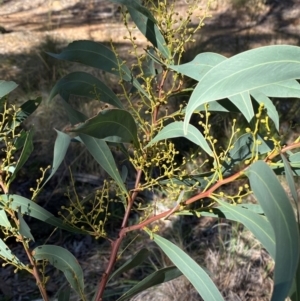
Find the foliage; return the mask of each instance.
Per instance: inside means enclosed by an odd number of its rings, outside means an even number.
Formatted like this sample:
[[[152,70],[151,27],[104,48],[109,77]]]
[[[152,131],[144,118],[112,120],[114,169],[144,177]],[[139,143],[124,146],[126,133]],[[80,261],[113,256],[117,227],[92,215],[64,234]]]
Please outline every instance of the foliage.
[[[124,38],[131,43],[135,62],[130,68],[117,52],[112,40],[110,49],[100,43],[89,41],[75,41],[58,54],[48,53],[55,58],[85,64],[117,76],[121,92],[117,94],[98,79],[84,72],[74,72],[60,79],[52,89],[48,101],[59,95],[68,116],[70,125],[63,132],[57,131],[53,163],[48,179],[44,169],[30,200],[10,193],[10,185],[32,151],[32,131],[18,130],[24,119],[33,112],[41,100],[30,100],[19,108],[9,107],[5,99],[1,99],[1,136],[4,151],[1,169],[1,229],[6,237],[14,236],[22,244],[30,262],[28,266],[17,259],[1,239],[0,256],[18,270],[26,270],[35,277],[43,298],[47,301],[46,278],[43,271],[45,264],[51,264],[63,272],[71,286],[83,300],[87,300],[81,268],[72,254],[59,246],[41,245],[32,250],[29,243],[35,240],[22,215],[28,215],[60,228],[106,239],[111,242],[111,250],[105,272],[102,276],[93,300],[104,300],[108,281],[141,264],[148,255],[147,249],[140,250],[118,269],[113,272],[121,245],[127,233],[143,229],[175,264],[154,272],[123,294],[118,300],[126,300],[149,287],[168,281],[184,274],[194,286],[204,300],[223,300],[222,296],[206,272],[176,245],[156,233],[160,230],[156,222],[177,215],[211,216],[240,222],[250,229],[275,260],[274,290],[270,299],[282,301],[288,296],[299,301],[299,255],[300,247],[299,224],[299,202],[294,180],[299,174],[299,138],[287,146],[282,143],[279,133],[279,116],[270,98],[299,97],[300,61],[300,48],[286,45],[262,47],[227,58],[215,53],[200,53],[191,62],[180,64],[187,43],[193,41],[193,34],[202,27],[207,12],[200,18],[197,26],[191,26],[191,17],[198,4],[197,0],[192,1],[185,16],[178,15],[174,3],[147,1],[142,5],[140,1],[113,0],[122,5],[121,11],[128,35]],[[70,195],[70,206],[61,211],[61,219],[56,218],[33,201],[63,160],[71,141],[82,143],[107,173],[107,178],[97,192],[82,199],[76,194],[75,200]],[[213,115],[238,112],[242,114],[245,126],[239,126],[236,117],[231,120],[231,134],[226,144],[220,142],[214,130]],[[105,104],[103,110],[90,119],[72,106],[72,95],[96,99]],[[162,213],[156,213],[154,204],[139,196],[148,189],[164,191],[174,204]],[[120,202],[124,208],[123,220],[117,236],[111,235],[106,226],[112,214],[110,204],[115,201]],[[178,137],[189,140],[193,146],[189,154],[183,154],[173,141]],[[295,210],[276,176],[284,174],[293,198]],[[148,45],[143,53],[138,47],[135,25],[148,41]],[[0,95],[4,96],[14,88],[14,83],[0,82]],[[115,159],[115,150],[122,151],[125,164],[119,167]],[[186,76],[198,82],[195,88],[183,86]],[[171,111],[172,104],[178,96],[187,100]],[[259,204],[247,204],[248,195],[254,195]],[[63,290],[58,293],[58,300],[64,300],[69,292]],[[14,161],[15,150],[21,150],[18,161]],[[197,124],[191,124],[192,115],[197,117]],[[234,188],[230,191],[226,190],[228,183]],[[135,182],[133,189],[129,184],[130,180]],[[194,171],[188,167],[195,164]],[[129,15],[134,24],[128,21]],[[133,216],[134,210],[139,218]]]

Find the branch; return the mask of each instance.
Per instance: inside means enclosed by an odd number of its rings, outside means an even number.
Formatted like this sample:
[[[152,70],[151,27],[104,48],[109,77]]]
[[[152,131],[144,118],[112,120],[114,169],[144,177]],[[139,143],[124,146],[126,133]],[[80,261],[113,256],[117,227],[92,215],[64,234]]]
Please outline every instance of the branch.
[[[135,183],[135,188],[128,200],[128,202],[124,216],[120,232],[119,231],[119,236],[116,240],[111,243],[112,247],[112,249],[107,268],[106,269],[100,281],[95,301],[101,301],[108,279],[108,278],[111,273],[115,263],[121,243],[126,234],[125,228],[128,222],[129,216],[133,205],[135,200],[138,193],[137,189],[141,179],[142,171],[143,170],[138,170]]]

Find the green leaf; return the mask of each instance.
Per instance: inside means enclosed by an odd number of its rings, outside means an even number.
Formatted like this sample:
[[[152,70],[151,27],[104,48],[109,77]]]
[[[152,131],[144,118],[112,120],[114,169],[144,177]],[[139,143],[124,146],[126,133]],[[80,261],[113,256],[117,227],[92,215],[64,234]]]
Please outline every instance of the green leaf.
[[[143,6],[143,13],[137,6],[142,6],[136,2],[138,1],[132,0],[122,0],[123,4],[127,6],[128,11],[133,21],[136,25],[140,31],[147,39],[147,40],[151,42],[154,47],[158,49],[165,59],[169,59],[170,55],[168,47],[165,45],[167,44],[156,23],[155,19],[152,17],[150,12]],[[147,13],[144,12],[147,11]]]
[[[103,83],[95,77],[87,73],[83,72],[73,72],[60,79],[55,85],[52,89],[48,98],[47,102],[49,102],[58,94],[64,93],[64,95],[68,100],[70,95],[76,95],[92,99],[96,99],[106,103],[110,104],[119,108],[124,108],[121,102],[112,90],[111,90]]]
[[[213,282],[207,274],[194,260],[178,247],[169,241],[161,237],[156,234],[153,234],[153,239],[163,251],[177,267],[185,276],[192,284],[201,296],[204,301],[212,301],[217,300],[224,301],[222,296]]]
[[[273,121],[278,132],[279,130],[279,116],[277,111],[271,100],[266,96],[262,93],[255,91],[251,91],[251,95],[255,98],[258,103],[263,103],[266,109],[268,114]]]
[[[161,73],[163,69],[162,70],[161,64],[158,60],[155,55],[155,51],[153,47],[149,47],[146,51],[148,55],[147,57],[146,55],[145,61],[143,65],[143,72],[145,77],[147,77],[156,76],[156,75]],[[157,64],[157,60],[159,62],[155,67],[155,61]]]
[[[110,149],[105,141],[88,136],[84,134],[80,134],[79,136],[90,153],[94,158],[100,165],[116,182],[122,190],[124,193],[128,194],[127,190],[123,182]]]
[[[154,62],[158,64],[159,65],[163,66],[165,65],[164,62],[161,61],[160,58],[158,58],[155,54],[154,48],[150,47],[149,49],[145,49],[145,51],[150,59]]]
[[[9,261],[10,261],[19,266],[26,266],[14,255],[13,255],[11,251],[1,238],[0,239],[0,252],[1,256]]]
[[[252,211],[248,209],[245,209],[240,206],[235,206],[218,199],[215,200],[221,205],[215,209],[219,210],[224,214],[226,219],[237,221],[241,223],[247,227],[255,236],[262,244],[267,250],[273,259],[275,259],[275,237],[273,229],[269,221],[263,216]]]
[[[0,226],[4,227],[6,229],[10,229],[12,228],[10,223],[8,219],[5,211],[2,207],[2,203],[1,205],[0,212]]]
[[[7,206],[17,212],[18,212],[19,208],[21,213],[35,218],[39,220],[59,228],[70,232],[79,233],[85,234],[85,231],[76,229],[70,226],[40,206],[36,203],[28,199],[21,196],[12,194],[10,195],[6,194],[2,194],[0,197],[1,201]]]
[[[94,158],[100,165],[118,184],[123,191],[128,194],[117,167],[111,151],[107,144],[104,140],[98,139],[88,136],[84,134],[80,134],[80,139],[82,143],[84,143],[88,150]],[[63,104],[66,110],[69,119],[72,124],[83,122],[86,120],[86,116],[72,108],[67,102],[63,100]]]
[[[266,163],[262,161],[257,161],[248,168],[245,173],[250,181],[251,188],[264,211],[274,230],[276,246],[274,288],[271,301],[281,301],[286,298],[292,285],[295,275],[299,260],[300,245],[299,238],[298,226],[296,222],[294,212],[289,200],[283,188],[274,173]]]
[[[241,204],[233,206],[219,200],[216,200],[219,202],[220,206],[212,208],[208,211],[199,210],[195,211],[180,211],[177,215],[195,215],[199,217],[204,216],[218,218],[225,218],[228,220],[236,221],[245,225],[256,237],[262,244],[270,254],[272,258],[275,258],[275,237],[273,229],[269,221],[265,217],[261,215],[263,211],[261,207],[253,204]]]
[[[26,163],[34,148],[33,143],[33,130],[30,130],[30,131],[26,133],[26,139],[20,156],[16,164],[14,171],[10,177],[8,182],[10,185],[15,178],[18,172],[23,166]]]
[[[177,66],[173,65],[169,65],[168,67],[178,72],[188,76],[198,81],[200,81],[210,69],[222,62],[226,60],[227,58],[221,55],[214,53],[206,52],[208,53],[202,53],[196,56],[191,62]],[[248,122],[253,118],[254,114],[252,103],[248,91],[238,94],[233,96],[229,98],[232,103],[243,113]],[[215,101],[209,104],[209,111],[222,111],[226,112],[236,110],[233,108],[226,109],[221,103]],[[195,111],[205,111],[205,103],[195,109]],[[225,101],[222,102],[225,104]]]
[[[205,52],[205,53],[198,54],[192,61],[184,64],[178,65],[168,65],[168,69],[169,68],[198,81],[200,81],[205,74],[212,68],[227,59],[223,56],[219,54],[209,52]]]
[[[289,156],[290,163],[291,162],[300,162],[300,152],[296,152],[298,153],[295,153]]]
[[[15,139],[14,144],[14,148],[15,146],[16,150],[18,150],[22,148],[23,148],[24,145],[28,135],[28,132],[24,131],[21,131],[19,136]]]
[[[42,101],[42,97],[38,97],[35,99],[29,100],[20,106],[20,110],[17,114],[17,119],[20,123],[22,122],[33,113],[34,113],[41,103]]]
[[[33,242],[35,241],[33,235],[32,237],[31,231],[29,227],[25,221],[22,215],[20,207],[19,206],[17,214],[18,212],[19,229],[20,234],[25,237],[32,240]]]
[[[128,175],[128,168],[124,165],[122,165],[121,176],[123,183],[125,183]]]
[[[284,167],[284,163],[280,160],[275,163],[271,164],[270,167],[276,175],[283,175],[285,174]],[[300,162],[294,162],[290,161],[290,165],[293,173],[295,176],[300,176]]]
[[[16,115],[16,120],[13,121],[8,125],[9,129],[13,129],[20,125],[23,122],[37,109],[40,104],[42,100],[41,96],[37,98],[32,100],[29,100],[22,104],[19,109]]]
[[[184,129],[186,133],[189,121],[194,110],[202,104],[211,102],[217,100],[230,97],[237,94],[256,89],[269,85],[300,78],[300,48],[295,46],[278,45],[270,46],[253,49],[234,56],[218,64],[206,73],[201,79],[192,94],[187,106]]]
[[[230,101],[227,99],[223,100],[215,101],[209,103],[208,106],[208,111],[227,112],[239,112],[238,108]],[[196,108],[195,112],[204,111],[206,111],[206,105],[208,104],[203,104]],[[184,112],[185,112],[185,110],[181,110]]]
[[[293,287],[291,289],[290,294],[289,294],[292,301],[299,301],[300,299],[300,285],[299,287],[300,279],[300,263],[298,263],[298,265],[295,280],[294,278]]]
[[[289,81],[285,81],[278,83],[274,84],[258,88],[258,89],[254,90],[254,92],[259,92],[264,94],[269,97],[284,98],[291,98],[295,97],[300,98],[300,84],[295,80],[287,80]]]
[[[108,0],[111,2],[123,5],[130,8],[134,9],[144,15],[148,18],[153,22],[156,23],[156,21],[155,19],[149,10],[144,6],[140,4],[140,1],[132,0]]]
[[[170,55],[168,48],[166,45],[167,44],[157,25],[157,23],[155,19],[151,13],[146,7],[141,5],[138,1],[134,0],[111,0],[111,2],[118,3],[126,6],[131,17],[133,21],[136,25],[140,31],[152,44],[156,48],[157,48],[164,57],[164,58],[169,59]]]
[[[136,253],[133,257],[128,260],[120,267],[110,276],[108,281],[110,281],[112,278],[120,276],[123,272],[127,271],[135,267],[140,265],[149,255],[150,251],[147,249],[142,249]]]
[[[254,112],[252,102],[248,91],[229,97],[229,99],[242,113],[248,122],[250,123],[250,122],[254,115]]]
[[[250,133],[246,133],[239,137],[234,144],[233,148],[229,151],[228,156],[229,161],[224,159],[223,166],[223,174],[228,175],[232,174],[235,165],[241,163],[250,158],[257,153],[260,155],[265,154],[272,150],[274,146],[272,141],[266,141],[258,135],[255,141],[260,141],[260,144],[255,144],[254,154],[252,154],[252,150],[254,145],[253,135]]]
[[[284,165],[285,174],[287,182],[293,198],[295,204],[297,215],[297,219],[299,223],[300,221],[299,216],[300,214],[299,199],[295,183],[292,169],[289,162],[288,161],[284,154],[281,154],[281,157],[283,161]]]
[[[6,95],[15,89],[18,85],[14,82],[10,81],[6,81],[0,80],[0,97],[2,97]]]
[[[45,185],[52,177],[56,172],[60,165],[64,159],[71,140],[70,136],[64,133],[57,130],[56,129],[57,135],[57,136],[54,147],[54,153],[52,166],[50,175],[48,177],[40,188],[40,191]]]
[[[175,184],[179,185],[183,185],[189,187],[202,187],[202,188],[206,187],[211,180],[215,172],[206,172],[194,175],[189,175],[178,178],[174,178],[158,181],[162,185],[167,185],[170,181]],[[211,185],[215,182],[213,181],[212,180]]]
[[[132,143],[137,147],[139,146],[139,142],[137,134],[137,128],[136,123],[132,116],[128,111],[124,110],[116,109],[106,110],[101,111],[98,115],[89,119],[82,124],[76,125],[69,130],[73,132],[82,133],[96,138],[103,139],[107,141],[119,143],[123,142]]]
[[[115,53],[108,48],[102,44],[97,42],[84,40],[81,40],[70,43],[60,54],[48,53],[51,56],[58,59],[81,63],[92,67],[97,68],[116,75],[120,77],[120,75],[124,81],[130,82],[144,95],[149,98],[149,97],[145,90],[141,86],[139,82],[132,75],[130,70],[124,63],[121,59],[116,57]]]
[[[182,273],[176,268],[178,267],[171,266],[169,267],[163,268],[154,272],[141,281],[129,290],[116,301],[122,301],[127,300],[140,292],[144,291],[149,288],[159,284],[164,283],[171,280],[176,278],[182,275]]]
[[[229,157],[233,160],[243,161],[244,160],[250,157],[251,157],[251,151],[254,143],[253,136],[251,133],[247,133],[242,135],[236,140],[233,149],[231,149],[229,153]],[[260,143],[255,150],[257,152],[261,155],[261,154],[265,154],[271,150],[273,149],[273,143],[268,141],[266,141],[260,136],[256,137],[256,141],[260,141]]]
[[[33,256],[35,260],[39,261],[40,260],[47,260],[52,265],[58,269],[63,272],[66,278],[72,287],[78,294],[79,296],[83,296],[84,288],[83,272],[76,258],[67,250],[59,246],[51,245],[44,245],[36,248],[32,251]]]
[[[183,210],[177,213],[177,215],[187,215],[191,216],[197,214],[195,215],[199,217],[203,216],[207,216],[217,218],[224,218],[236,221],[234,216],[230,215],[230,211],[229,211],[224,207],[218,206],[220,207],[215,207],[213,208],[194,211],[188,210]],[[264,213],[260,205],[256,204],[237,204],[236,207],[251,211],[262,216]],[[208,211],[205,210],[210,210]]]
[[[70,299],[70,294],[71,296],[70,291],[71,293],[70,287],[64,287],[60,289],[57,295],[57,300],[60,301],[69,301]]]
[[[197,128],[190,124],[189,124],[187,129],[187,133],[186,137],[184,134],[183,127],[183,122],[179,121],[174,121],[176,122],[171,123],[166,126],[148,143],[146,147],[148,147],[153,144],[161,140],[179,137],[184,137],[199,146],[207,153],[212,156],[213,154],[207,142],[202,134]]]
[[[258,214],[264,214],[262,207],[258,204],[254,204],[248,203],[250,204],[238,204],[237,207],[240,207],[245,208],[254,212]]]
[[[63,98],[62,103],[64,108],[68,116],[69,122],[73,125],[77,124],[81,122],[84,122],[89,118],[82,113],[76,110],[64,99]]]

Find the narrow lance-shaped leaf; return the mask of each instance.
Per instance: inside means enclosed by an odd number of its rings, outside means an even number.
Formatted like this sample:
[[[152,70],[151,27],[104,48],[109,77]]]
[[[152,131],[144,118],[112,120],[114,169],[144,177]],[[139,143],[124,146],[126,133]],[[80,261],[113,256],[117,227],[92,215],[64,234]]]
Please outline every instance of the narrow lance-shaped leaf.
[[[170,267],[163,268],[161,269],[156,271],[148,276],[137,284],[118,299],[116,300],[118,301],[122,301],[127,300],[131,298],[140,292],[144,291],[149,288],[159,284],[164,283],[171,280],[176,278],[182,275],[182,274],[177,267],[172,266]]]
[[[291,98],[295,97],[300,98],[300,85],[297,80],[287,80],[289,81],[285,81],[270,85],[262,87],[259,88],[254,90],[254,92],[259,92],[264,94],[269,97],[284,98]]]
[[[155,58],[155,51],[153,47],[150,47],[147,51],[148,56],[146,56],[145,61],[143,65],[143,72],[145,77],[149,77],[154,76],[161,73],[162,72],[162,68],[160,63],[155,66],[155,62],[157,62],[152,58]]]
[[[127,271],[137,266],[138,266],[149,256],[150,252],[148,249],[142,249],[135,254],[134,254],[132,258],[131,258],[127,261],[110,276],[108,281],[110,281],[112,278],[120,276],[123,272]]]
[[[168,65],[168,69],[169,68],[198,81],[200,81],[205,74],[211,69],[215,66],[227,59],[227,58],[219,54],[214,53],[210,52],[206,52],[204,53],[198,54],[192,61],[184,64],[178,65]]]
[[[141,86],[139,82],[132,75],[130,70],[124,63],[120,58],[117,58],[115,53],[108,48],[102,44],[97,42],[84,40],[81,40],[70,43],[60,54],[48,53],[51,56],[58,59],[81,63],[92,67],[97,68],[116,75],[121,77],[124,81],[130,82],[143,94],[147,97],[149,97],[145,90]]]
[[[227,99],[223,100],[215,101],[208,103],[210,104],[203,104],[196,108],[195,112],[204,111],[209,110],[207,111],[226,112],[239,112],[238,108],[235,106],[233,102],[229,101]],[[181,111],[185,112],[185,108]]]
[[[74,72],[69,74],[57,81],[55,85],[51,91],[47,102],[49,102],[58,94],[63,94],[66,99],[69,99],[69,95],[76,95],[90,98],[91,99],[96,99],[106,103],[110,104],[119,108],[123,108],[124,107],[121,102],[112,90],[108,88],[105,84],[95,77],[87,73],[83,72]]]
[[[265,108],[267,109],[267,113],[273,121],[278,132],[279,130],[279,116],[277,111],[272,101],[266,96],[264,94],[257,91],[251,91],[251,95],[255,98],[258,103],[260,103],[264,104]]]
[[[22,122],[34,112],[35,112],[37,108],[38,108],[42,101],[42,97],[38,97],[35,99],[29,100],[20,106],[20,110],[17,114],[17,121],[21,123]]]
[[[1,201],[7,206],[12,209],[17,213],[20,208],[20,212],[27,215],[54,226],[55,227],[66,230],[70,232],[85,234],[85,231],[76,229],[69,225],[65,223],[61,220],[40,206],[36,203],[28,199],[18,195],[13,195],[3,194],[0,195]]]
[[[291,162],[300,162],[300,152],[296,152],[298,153],[295,153],[289,156],[290,163]]]
[[[80,139],[82,143],[84,143],[88,150],[94,158],[100,165],[116,182],[126,194],[128,194],[127,190],[121,177],[117,167],[111,151],[106,142],[103,140],[88,136],[84,134],[80,134]],[[82,113],[77,111],[70,106],[67,102],[63,100],[63,104],[65,108],[68,115],[69,120],[73,125],[77,123],[84,122],[87,117]]]
[[[14,171],[9,179],[8,183],[12,183],[12,182],[15,178],[18,172],[23,166],[26,163],[34,148],[33,145],[33,130],[30,130],[27,134],[25,142],[20,156],[15,167]]]
[[[128,173],[128,168],[124,165],[123,164],[121,172],[121,176],[123,183],[125,183],[127,179]]]
[[[204,301],[224,301],[223,297],[213,282],[204,270],[188,255],[178,247],[169,241],[160,236],[156,234],[153,234],[153,240],[163,251],[170,259],[192,284],[201,296]]]
[[[254,143],[253,135],[251,133],[247,133],[240,136],[235,142],[233,148],[229,152],[227,156],[229,160],[224,160],[222,170],[222,174],[228,175],[234,172],[234,166],[256,155],[257,152],[260,155],[265,154],[273,149],[274,146],[272,141],[266,141],[258,135],[255,140],[261,143]],[[255,149],[254,155],[252,152],[254,145]]]
[[[94,158],[100,165],[117,183],[122,190],[127,194],[128,194],[127,190],[123,182],[110,149],[107,144],[104,140],[98,139],[88,136],[84,134],[80,134],[79,136],[88,150]]]
[[[144,6],[140,4],[140,1],[132,0],[108,0],[111,2],[119,4],[124,5],[133,9],[134,9],[140,13],[144,15],[151,20],[152,20],[152,22],[156,23],[156,21],[154,17],[148,9]]]
[[[165,65],[164,62],[160,61],[162,60],[156,56],[155,53],[154,49],[150,47],[149,49],[145,49],[145,51],[150,59],[154,61],[152,62],[154,62],[161,66]]]
[[[288,161],[284,154],[281,154],[281,157],[283,161],[284,165],[285,175],[289,188],[291,192],[292,196],[296,209],[298,220],[300,222],[299,218],[300,214],[300,210],[298,193],[297,192],[295,183],[294,178],[293,172],[289,162]]]
[[[88,118],[87,116],[80,112],[74,109],[67,101],[65,97],[63,97],[62,103],[66,113],[67,113],[68,118],[70,123],[73,125],[77,124],[81,122],[85,122]]]
[[[168,59],[170,55],[166,42],[158,27],[155,19],[151,13],[146,7],[141,5],[139,1],[133,0],[109,0],[112,2],[124,5],[126,6],[131,17],[133,21],[139,29],[142,34],[151,42],[154,47],[156,47],[165,58]]]
[[[200,210],[194,212],[190,211],[181,211],[177,214],[182,215],[190,215],[205,216],[217,218],[226,218],[226,219],[239,222],[243,224],[251,231],[267,250],[273,259],[275,259],[275,238],[274,231],[270,223],[266,218],[267,217],[262,216],[263,211],[260,205],[249,204],[231,205],[227,203],[220,200],[216,200],[221,206],[213,208],[208,211],[204,211]]]
[[[15,146],[16,150],[18,150],[22,148],[23,148],[24,145],[28,135],[28,132],[24,131],[21,131],[20,133],[14,142],[14,148]]]
[[[137,147],[139,146],[139,143],[137,135],[137,127],[135,121],[132,116],[128,111],[124,110],[116,109],[106,110],[101,111],[98,115],[89,119],[82,124],[77,125],[68,130],[69,131],[86,134],[86,135],[112,142],[123,143],[123,142],[132,143]]]
[[[71,291],[70,287],[62,287],[57,294],[57,300],[60,301],[69,301],[70,299],[71,293],[70,295]]]
[[[127,4],[128,11],[133,21],[137,26],[143,35],[151,42],[154,47],[158,49],[165,59],[169,59],[170,55],[168,48],[166,45],[167,44],[164,38],[155,22],[154,22],[152,18],[151,18],[145,14],[140,12],[135,8],[130,5],[131,4],[134,3],[138,3],[134,0],[127,0],[126,2],[130,4],[128,6]]]
[[[0,239],[0,253],[3,258],[5,258],[10,261],[19,266],[24,266],[24,265],[11,251],[1,238]]]
[[[277,45],[253,49],[234,56],[220,63],[207,72],[201,79],[191,96],[186,111],[185,124],[184,128],[186,133],[189,121],[194,110],[202,104],[211,102],[216,100],[230,97],[237,94],[256,89],[272,84],[275,84],[284,81],[300,78],[300,47],[281,45]]]
[[[229,97],[229,99],[242,113],[248,122],[250,122],[254,115],[254,112],[252,102],[248,91]]]
[[[6,81],[0,80],[0,97],[2,97],[6,95],[15,89],[18,85],[14,82],[10,81]]]
[[[221,200],[217,199],[216,200],[221,206],[217,207],[216,209],[224,213],[226,219],[237,221],[241,223],[247,227],[263,245],[271,255],[274,260],[275,258],[275,238],[274,231],[269,221],[264,217],[248,209],[243,208],[239,206],[234,206],[227,203]]]
[[[264,211],[274,230],[276,246],[275,266],[274,287],[271,301],[282,301],[287,297],[293,282],[298,264],[299,260],[300,245],[298,227],[292,207],[288,198],[283,188],[274,173],[266,163],[262,161],[257,161],[248,168],[245,172],[250,181],[251,188]]]
[[[300,210],[298,193],[297,192],[292,169],[289,162],[288,161],[284,154],[280,154],[283,161],[286,179],[290,190],[295,204],[298,224],[298,229],[300,234]],[[300,261],[299,259],[295,278],[294,279],[292,290],[292,294],[290,296],[291,300],[294,301],[300,301],[300,284],[299,286],[300,280]]]
[[[57,130],[56,129],[57,135],[57,136],[54,147],[54,151],[53,162],[50,175],[48,177],[44,182],[40,189],[41,190],[45,185],[52,177],[56,172],[60,165],[64,159],[71,140],[71,137],[64,133]]]
[[[38,98],[26,101],[26,102],[21,105],[17,113],[16,114],[16,118],[7,124],[6,129],[12,130],[13,129],[14,129],[27,119],[38,107],[40,104],[43,98],[39,97]]]
[[[221,55],[214,53],[206,52],[208,53],[202,53],[197,55],[192,61],[178,66],[174,65],[168,65],[168,67],[176,71],[192,78],[200,82],[207,72],[220,63],[226,60],[227,58]],[[233,96],[229,98],[232,103],[243,113],[248,122],[253,118],[254,114],[252,103],[248,91],[238,94]],[[228,110],[218,102],[214,102],[209,105],[209,111],[223,111],[227,112]],[[195,109],[195,111],[200,111],[205,110],[205,103]]]
[[[25,237],[32,240],[33,242],[35,241],[30,229],[23,217],[21,211],[20,207],[19,206],[18,212],[19,230],[20,234]]]
[[[197,128],[190,124],[188,126],[187,130],[187,134],[188,135],[184,136],[183,126],[183,122],[179,121],[178,121],[171,123],[166,126],[148,143],[146,147],[148,147],[153,144],[161,140],[179,137],[183,137],[183,136],[194,143],[199,146],[207,153],[212,156],[213,154],[207,142],[202,134]]]
[[[32,252],[33,256],[35,260],[46,260],[55,267],[64,273],[65,276],[72,287],[78,294],[79,296],[83,297],[84,287],[83,272],[76,258],[67,250],[59,246],[51,245],[45,245],[35,248]]]
[[[199,210],[199,214],[205,216],[210,216],[218,218],[224,218],[237,221],[235,216],[229,212],[231,211],[226,208],[227,207],[218,206],[220,207],[215,207],[208,211],[205,211]],[[234,207],[250,211],[260,215],[264,215],[264,214],[263,210],[259,204],[236,204],[238,205],[234,205]],[[267,221],[266,217],[261,216],[266,220]],[[275,237],[274,235],[274,231],[272,229],[273,233],[273,237]],[[275,242],[275,238],[274,239],[274,244]]]
[[[299,261],[298,265],[295,278],[293,284],[293,286],[290,292],[290,299],[293,301],[300,301],[300,284],[299,286],[300,280],[300,263]],[[300,225],[298,222],[298,228],[300,234]]]
[[[5,211],[2,207],[2,203],[1,205],[0,212],[0,226],[4,227],[6,229],[11,229],[11,225],[8,219]]]

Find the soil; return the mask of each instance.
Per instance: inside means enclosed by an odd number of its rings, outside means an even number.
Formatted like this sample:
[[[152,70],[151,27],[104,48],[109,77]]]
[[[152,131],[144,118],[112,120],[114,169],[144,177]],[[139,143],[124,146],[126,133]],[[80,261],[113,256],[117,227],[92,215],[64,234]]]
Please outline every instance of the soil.
[[[41,54],[41,45],[50,38],[62,47],[76,39],[89,39],[97,41],[106,42],[111,40],[120,47],[128,48],[123,38],[126,33],[122,26],[116,5],[104,0],[4,0],[0,1],[0,79],[5,80],[13,80],[20,84],[18,95],[25,97],[36,93],[35,88],[27,83],[31,77],[37,74],[47,74],[37,68],[48,69],[49,65]],[[216,52],[229,56],[248,49],[271,44],[283,44],[300,45],[300,5],[298,0],[270,0],[266,1],[258,0],[217,0],[212,1],[211,12],[212,17],[206,20],[206,24],[197,37],[197,43],[188,49],[185,56],[186,61],[191,60],[198,52],[211,51]],[[99,276],[103,270],[103,266],[94,263],[106,263],[98,251],[99,246],[86,237],[79,236],[68,240],[65,236],[63,245],[73,252],[83,266],[86,279],[91,279],[91,286],[95,285],[96,280],[95,273]],[[34,296],[36,291],[35,283],[22,275],[14,275],[12,268],[1,268],[0,273],[0,290],[4,300],[32,300],[27,296]],[[228,291],[238,288],[220,286],[229,294],[227,300],[268,300],[261,296],[263,280],[259,277],[260,283],[256,283],[257,286],[251,297]],[[49,283],[49,293],[55,293],[62,283],[61,276]],[[43,77],[37,83],[45,98],[50,89],[45,82],[49,80]],[[209,229],[212,237],[216,233],[212,230],[215,223],[211,221],[206,223],[200,235]],[[177,0],[178,11],[185,12],[186,0]],[[19,248],[14,247],[13,251],[22,258]],[[140,45],[145,45],[145,40],[139,36]],[[267,280],[267,290],[270,291],[270,280]],[[61,239],[58,233],[52,240]],[[212,253],[205,255],[208,261]],[[266,261],[264,254],[259,257]],[[206,1],[201,1],[204,9]],[[163,300],[170,300],[163,296]],[[152,298],[158,300],[157,296]]]

